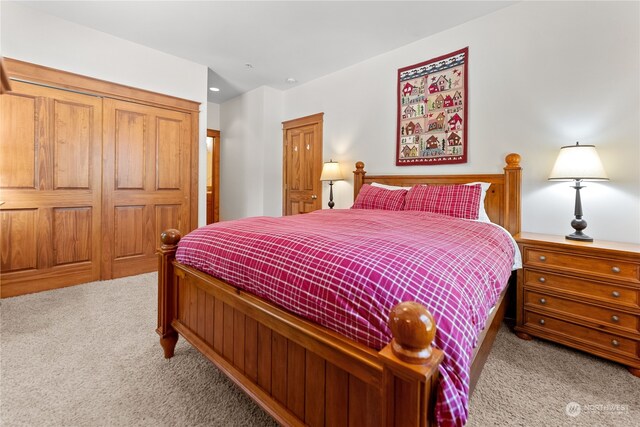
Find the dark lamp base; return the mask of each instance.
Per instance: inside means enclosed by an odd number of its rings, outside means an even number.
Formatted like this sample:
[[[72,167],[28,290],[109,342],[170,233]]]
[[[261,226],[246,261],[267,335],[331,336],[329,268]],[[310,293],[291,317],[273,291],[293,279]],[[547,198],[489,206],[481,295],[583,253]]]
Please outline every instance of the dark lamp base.
[[[333,181],[329,181],[330,189],[329,201],[328,203],[329,209],[334,209],[332,208],[336,205],[335,204],[333,201]]]
[[[571,223],[572,228],[576,231],[565,237],[570,240],[593,242],[593,238],[583,233],[583,231],[587,226],[587,222],[582,218],[582,214],[581,205],[576,209],[576,218],[573,219]],[[578,197],[578,201],[580,200]]]
[[[593,238],[581,232],[575,232],[573,233],[564,237],[569,240],[582,241],[589,242],[593,242]]]

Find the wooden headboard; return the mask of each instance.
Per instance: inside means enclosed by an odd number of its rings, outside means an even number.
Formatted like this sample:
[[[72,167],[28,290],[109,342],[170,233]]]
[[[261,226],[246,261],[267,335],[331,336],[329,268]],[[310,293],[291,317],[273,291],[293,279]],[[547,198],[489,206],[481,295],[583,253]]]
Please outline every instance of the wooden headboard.
[[[414,185],[423,184],[441,185],[448,184],[462,184],[479,181],[491,183],[485,198],[485,209],[491,221],[502,226],[513,235],[519,233],[521,228],[521,172],[520,161],[521,155],[512,153],[505,157],[506,165],[502,174],[476,174],[454,175],[367,175],[363,162],[357,162],[354,174],[354,201],[357,196],[363,184],[370,184],[374,182],[390,185],[410,187]]]

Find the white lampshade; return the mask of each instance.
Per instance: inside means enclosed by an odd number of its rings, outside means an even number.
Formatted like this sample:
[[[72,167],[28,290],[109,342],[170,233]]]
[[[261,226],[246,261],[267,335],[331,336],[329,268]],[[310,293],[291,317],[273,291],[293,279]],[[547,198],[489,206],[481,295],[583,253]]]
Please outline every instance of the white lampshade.
[[[335,181],[344,179],[340,170],[339,163],[331,160],[324,163],[320,179],[322,181]]]
[[[604,168],[594,145],[580,145],[576,141],[576,145],[562,146],[548,180],[609,180]]]

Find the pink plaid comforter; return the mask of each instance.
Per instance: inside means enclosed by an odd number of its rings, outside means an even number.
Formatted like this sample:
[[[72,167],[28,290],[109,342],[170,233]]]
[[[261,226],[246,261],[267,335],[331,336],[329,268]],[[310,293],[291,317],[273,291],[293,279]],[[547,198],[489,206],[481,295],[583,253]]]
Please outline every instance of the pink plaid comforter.
[[[179,261],[268,300],[288,310],[377,350],[386,345],[392,339],[386,324],[391,307],[402,301],[415,300],[425,305],[434,316],[438,329],[434,345],[444,351],[437,407],[437,417],[441,425],[464,425],[467,418],[471,356],[479,333],[484,327],[488,314],[507,282],[514,259],[514,247],[508,233],[494,225],[423,212],[370,210],[323,210],[308,214],[280,218],[260,217],[217,223],[196,230],[181,239],[176,257]]]

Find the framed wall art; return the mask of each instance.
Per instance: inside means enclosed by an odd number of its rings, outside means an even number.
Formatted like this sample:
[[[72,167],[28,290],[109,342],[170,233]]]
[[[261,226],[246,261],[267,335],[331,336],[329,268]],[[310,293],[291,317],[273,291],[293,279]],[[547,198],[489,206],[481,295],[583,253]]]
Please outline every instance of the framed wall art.
[[[397,141],[396,166],[416,165],[430,165],[460,163],[466,163],[468,142],[467,137],[467,85],[468,47],[418,64],[398,69],[398,82]]]

